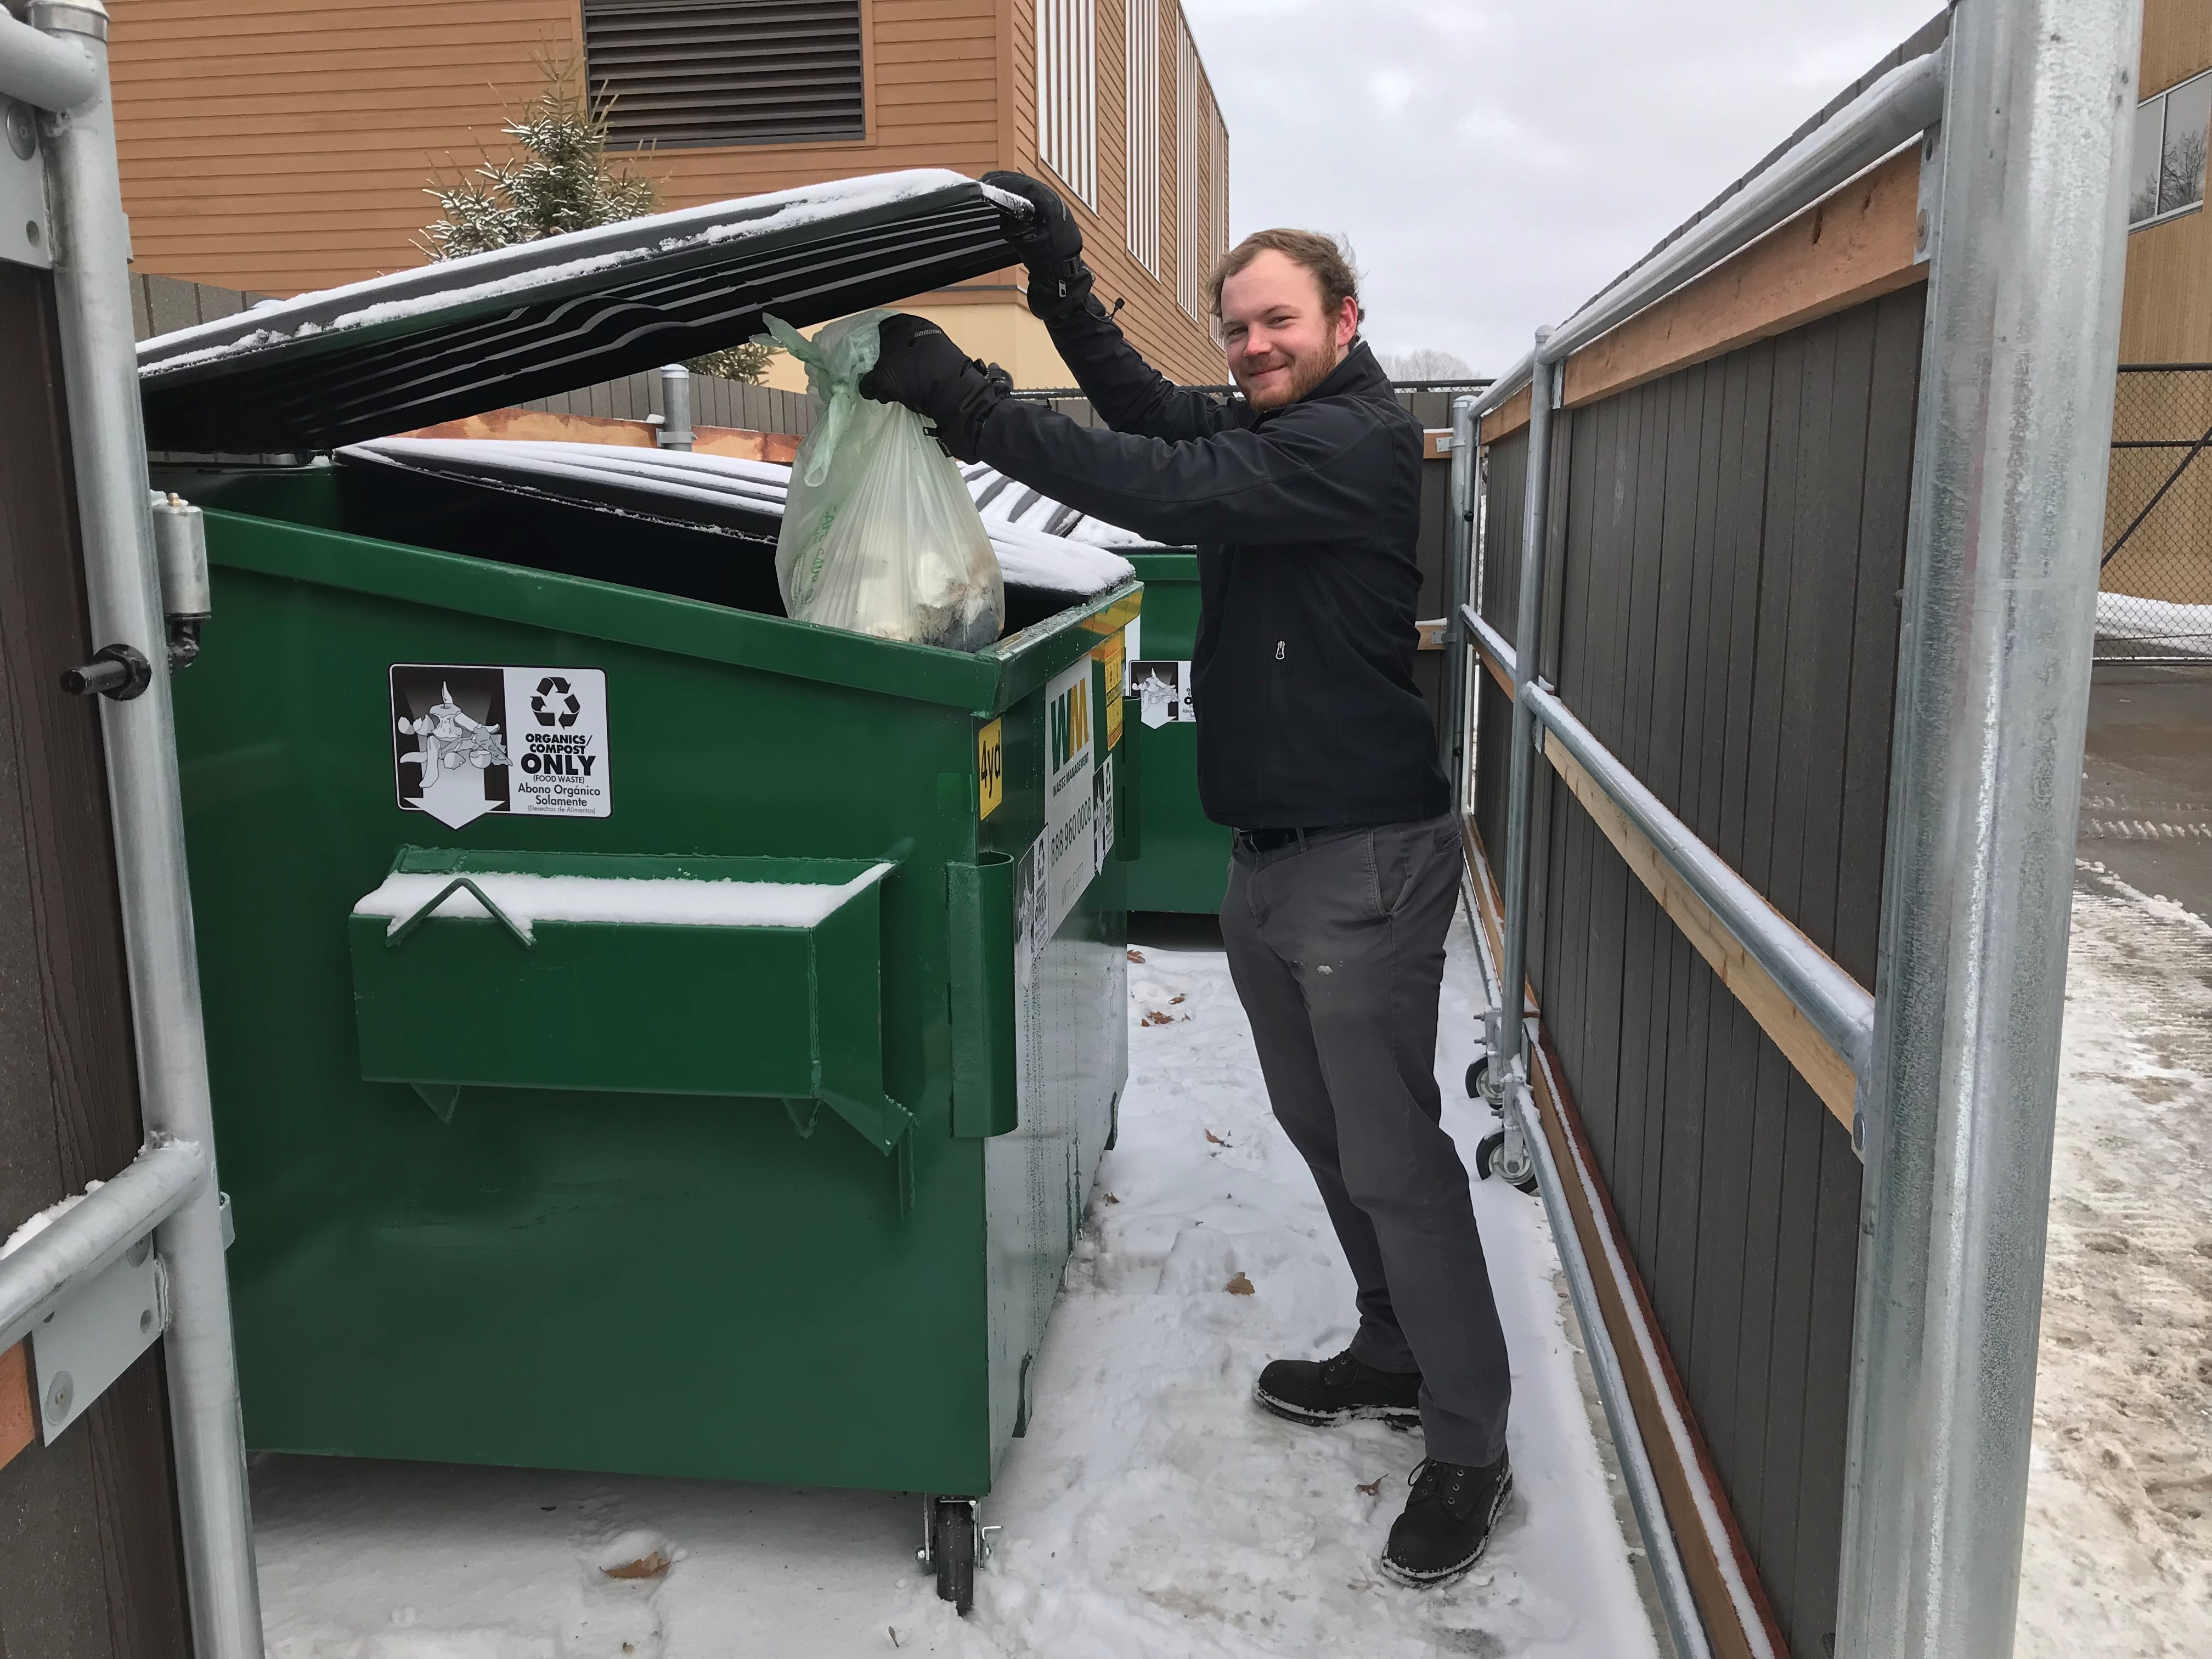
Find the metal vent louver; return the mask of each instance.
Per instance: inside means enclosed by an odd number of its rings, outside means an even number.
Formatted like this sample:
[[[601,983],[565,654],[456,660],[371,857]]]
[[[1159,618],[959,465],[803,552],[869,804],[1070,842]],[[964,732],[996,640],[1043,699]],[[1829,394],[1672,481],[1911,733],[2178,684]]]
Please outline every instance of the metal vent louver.
[[[860,0],[583,0],[587,75],[593,100],[608,106],[610,142],[617,148],[662,148],[857,139],[866,137]]]

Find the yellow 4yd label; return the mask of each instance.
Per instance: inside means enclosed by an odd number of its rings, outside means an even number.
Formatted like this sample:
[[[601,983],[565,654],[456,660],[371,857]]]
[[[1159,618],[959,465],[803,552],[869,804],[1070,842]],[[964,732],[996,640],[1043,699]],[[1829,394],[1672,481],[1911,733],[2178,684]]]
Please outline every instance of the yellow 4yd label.
[[[988,818],[1002,802],[1004,791],[1004,762],[1001,720],[994,719],[978,730],[979,818]]]

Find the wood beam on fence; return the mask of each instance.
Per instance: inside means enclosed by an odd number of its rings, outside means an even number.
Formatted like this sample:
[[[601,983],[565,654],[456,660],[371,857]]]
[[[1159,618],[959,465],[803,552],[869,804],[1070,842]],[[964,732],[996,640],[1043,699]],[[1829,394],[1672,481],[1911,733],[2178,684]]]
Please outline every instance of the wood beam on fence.
[[[1915,262],[1921,161],[1917,146],[1892,156],[1693,282],[1653,304],[1571,356],[1563,366],[1563,406],[1581,406],[1925,279],[1927,266]],[[1526,389],[1484,419],[1480,441],[1486,445],[1523,428],[1528,420]]]
[[[0,1354],[0,1465],[4,1465],[31,1444],[36,1430],[28,1376],[27,1343],[19,1342]]]
[[[1698,894],[1683,881],[1668,861],[1556,738],[1547,732],[1541,751],[1613,848],[1720,979],[1847,1131],[1852,1125],[1856,1080],[1851,1064],[1820,1033]],[[1514,696],[1510,676],[1486,649],[1481,651],[1483,663],[1510,699]]]
[[[1551,734],[1547,733],[1542,752],[1627,865],[1711,967],[1848,1131],[1852,1123],[1856,1076],[1849,1060],[1830,1045],[1780,987],[1606,793]]]

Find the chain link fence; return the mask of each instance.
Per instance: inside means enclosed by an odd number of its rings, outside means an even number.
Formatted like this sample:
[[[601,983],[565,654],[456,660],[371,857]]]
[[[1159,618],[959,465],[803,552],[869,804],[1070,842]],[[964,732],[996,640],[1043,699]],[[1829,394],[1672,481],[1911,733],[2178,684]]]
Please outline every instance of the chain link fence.
[[[2103,661],[2212,661],[2212,364],[2123,364],[2118,371],[2098,612],[2097,659]]]

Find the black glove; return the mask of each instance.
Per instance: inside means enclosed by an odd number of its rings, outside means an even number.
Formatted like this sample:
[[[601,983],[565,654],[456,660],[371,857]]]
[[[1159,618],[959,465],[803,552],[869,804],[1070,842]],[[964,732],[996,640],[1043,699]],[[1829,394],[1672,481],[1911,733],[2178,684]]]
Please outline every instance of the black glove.
[[[1091,296],[1094,276],[1082,259],[1083,240],[1080,227],[1058,192],[1043,182],[1018,172],[995,171],[983,174],[981,183],[1028,200],[1035,212],[1023,218],[1008,210],[1005,216],[1008,236],[1030,270],[1029,305],[1034,315],[1048,321],[1074,313]]]
[[[884,319],[880,325],[878,363],[859,381],[861,394],[873,400],[902,404],[934,422],[940,442],[957,459],[967,463],[977,460],[981,429],[991,413],[1011,395],[1011,379],[1002,369],[968,358],[939,326],[919,317],[902,313]]]

